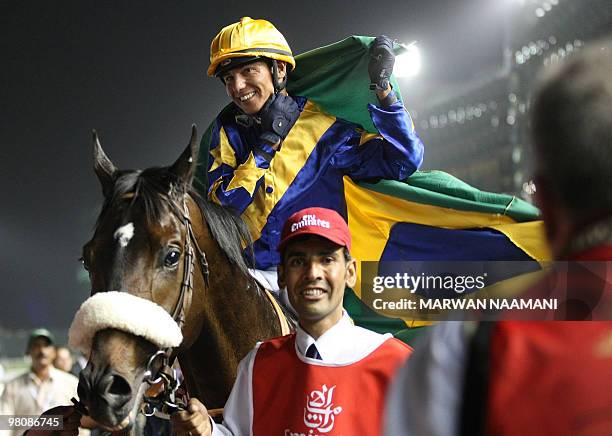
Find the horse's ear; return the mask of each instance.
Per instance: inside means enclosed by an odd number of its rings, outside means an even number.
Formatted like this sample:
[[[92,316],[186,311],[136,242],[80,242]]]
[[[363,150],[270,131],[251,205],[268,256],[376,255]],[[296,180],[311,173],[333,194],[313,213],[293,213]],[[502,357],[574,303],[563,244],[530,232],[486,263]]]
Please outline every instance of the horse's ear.
[[[107,197],[112,191],[113,186],[117,169],[107,156],[101,146],[97,132],[93,129],[93,148],[94,170],[101,184],[104,196]]]
[[[192,126],[192,133],[189,145],[187,147],[175,163],[168,169],[179,178],[185,185],[189,186],[191,185],[198,159],[199,145],[197,134],[197,129],[194,123]]]

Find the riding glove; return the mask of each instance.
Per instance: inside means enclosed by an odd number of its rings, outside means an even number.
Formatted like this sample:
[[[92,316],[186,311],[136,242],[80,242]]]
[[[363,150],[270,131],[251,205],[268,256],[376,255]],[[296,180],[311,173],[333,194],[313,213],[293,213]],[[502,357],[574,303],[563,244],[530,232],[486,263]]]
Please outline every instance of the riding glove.
[[[368,71],[370,79],[370,89],[375,90],[386,90],[389,84],[389,80],[392,73],[395,61],[395,55],[393,49],[393,41],[387,36],[382,35],[375,38],[370,47],[370,61],[368,67]]]

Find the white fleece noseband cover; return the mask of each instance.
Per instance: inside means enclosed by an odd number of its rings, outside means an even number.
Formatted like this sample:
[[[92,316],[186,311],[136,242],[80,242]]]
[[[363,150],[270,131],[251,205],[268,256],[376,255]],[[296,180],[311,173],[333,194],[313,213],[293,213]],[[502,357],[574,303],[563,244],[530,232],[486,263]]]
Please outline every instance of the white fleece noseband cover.
[[[85,356],[89,356],[94,335],[102,329],[113,328],[142,337],[156,345],[161,349],[169,347],[177,347],[182,341],[182,334],[178,325],[162,307],[151,301],[123,292],[116,292],[100,292],[87,299],[76,313],[69,331],[69,345],[83,352]]]

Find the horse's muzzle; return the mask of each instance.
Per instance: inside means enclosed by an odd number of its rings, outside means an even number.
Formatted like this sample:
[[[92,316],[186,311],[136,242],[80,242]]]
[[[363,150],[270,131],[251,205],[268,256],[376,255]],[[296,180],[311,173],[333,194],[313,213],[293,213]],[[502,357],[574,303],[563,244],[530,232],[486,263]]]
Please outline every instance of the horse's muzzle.
[[[79,376],[78,394],[80,399],[86,406],[91,417],[103,426],[114,427],[122,423],[128,415],[130,411],[129,403],[132,398],[132,389],[128,381],[122,376],[109,368],[95,368],[90,362],[85,369],[82,370]]]

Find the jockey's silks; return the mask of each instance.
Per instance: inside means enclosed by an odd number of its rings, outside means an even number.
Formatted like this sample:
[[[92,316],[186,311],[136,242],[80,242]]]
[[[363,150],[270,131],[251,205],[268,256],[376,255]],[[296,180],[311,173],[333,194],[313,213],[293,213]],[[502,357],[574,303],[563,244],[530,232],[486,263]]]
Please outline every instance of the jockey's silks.
[[[298,210],[308,207],[326,207],[337,211],[346,219],[346,207],[343,178],[348,175],[354,180],[377,178],[401,180],[413,173],[422,163],[423,145],[415,132],[411,117],[400,102],[385,108],[368,105],[372,120],[379,130],[381,135],[365,132],[356,125],[323,112],[317,105],[302,97],[293,97],[300,108],[300,115],[279,149],[275,151],[259,141],[255,127],[246,128],[235,123],[235,111],[231,106],[222,111],[213,124],[210,142],[208,163],[209,199],[232,209],[241,216],[248,226],[253,239],[256,265],[259,270],[274,267],[281,261],[276,249],[280,240],[280,231],[287,218]],[[265,149],[271,160],[253,150]],[[198,168],[198,178],[202,179],[203,168]]]
[[[362,359],[346,365],[327,364],[298,356],[294,334],[264,342],[260,345],[254,361],[252,382],[253,408],[252,435],[257,436],[305,434],[309,436],[324,435],[378,435],[381,431],[385,397],[391,378],[410,353],[410,348],[397,339],[389,338]]]

